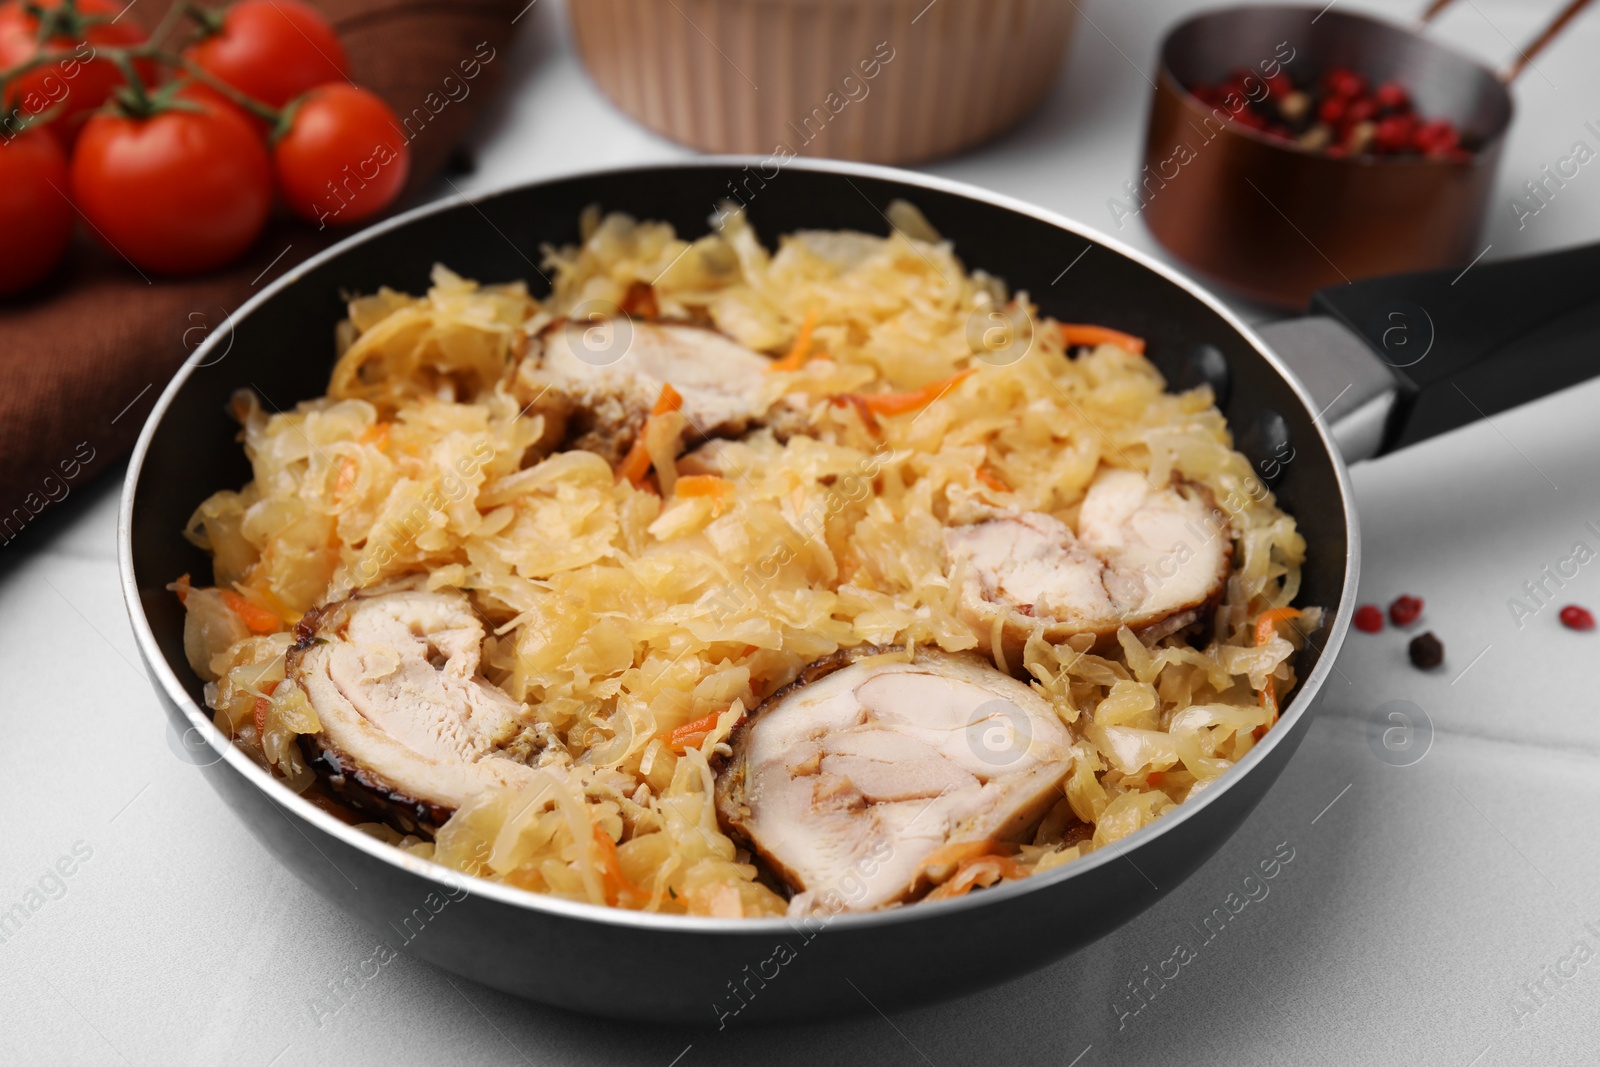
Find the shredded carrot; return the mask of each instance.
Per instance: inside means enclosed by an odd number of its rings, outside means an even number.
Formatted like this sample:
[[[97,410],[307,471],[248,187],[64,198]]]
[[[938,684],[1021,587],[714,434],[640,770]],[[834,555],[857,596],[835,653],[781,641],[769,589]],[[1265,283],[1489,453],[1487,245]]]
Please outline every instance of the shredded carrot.
[[[187,598],[191,589],[191,578],[188,573],[184,573],[172,584],[171,588],[180,601],[180,604],[186,604]]]
[[[1264,611],[1258,618],[1255,630],[1255,644],[1259,646],[1268,643],[1275,634],[1275,623],[1300,617],[1301,613],[1300,609],[1290,608],[1277,608]]]
[[[636,488],[640,488],[651,467],[651,460],[643,440],[644,434],[642,429],[627,454],[619,465],[617,471],[618,480],[627,480]]]
[[[879,435],[880,429],[878,421],[870,406],[866,403],[865,398],[857,394],[840,394],[830,397],[830,403],[839,407],[850,406],[854,407],[864,426],[869,432],[875,436]]]
[[[706,716],[680,726],[670,731],[666,736],[666,744],[675,751],[682,752],[690,748],[698,747],[716,728],[721,712],[714,712]]]
[[[998,492],[1010,492],[1012,488],[1008,483],[995,472],[991,470],[985,465],[980,465],[976,471],[976,477],[987,487]]]
[[[861,402],[876,415],[893,416],[925,408],[977,372],[977,368],[969,367],[946,378],[914,391],[906,393],[884,393],[860,395]]]
[[[265,682],[259,687],[264,695],[270,696],[274,694],[276,689],[281,682],[277,680]]]
[[[635,280],[629,287],[619,308],[627,316],[653,322],[660,318],[659,304],[653,286],[649,283]]]
[[[253,719],[257,732],[258,739],[264,739],[265,729],[265,714],[271,702],[263,697],[257,697],[254,702],[253,711]]]
[[[1268,609],[1258,617],[1255,633],[1255,642],[1258,647],[1269,642],[1275,634],[1275,623],[1299,617],[1301,613],[1300,609],[1286,608]],[[1274,680],[1269,676],[1264,687],[1260,692],[1260,705],[1269,711],[1269,726],[1277,721],[1279,712]],[[1264,735],[1265,727],[1257,727],[1253,734],[1257,741]]]
[[[335,487],[334,498],[336,502],[346,495],[354,485],[356,473],[356,464],[349,456],[341,458],[339,466],[339,472]]]
[[[600,826],[594,825],[593,837],[604,881],[608,903],[615,905],[622,903],[625,897],[634,900],[648,899],[650,894],[629,880],[621,868],[616,844]]]
[[[649,419],[641,428],[630,449],[618,467],[617,476],[619,481],[626,479],[636,488],[641,488],[653,464],[644,443],[649,429]],[[684,399],[669,383],[665,383],[651,411],[651,418],[680,410]]]
[[[380,451],[386,450],[388,446],[391,427],[390,423],[386,421],[378,421],[364,430],[357,439],[358,443],[365,444],[376,444]]]
[[[964,861],[952,877],[928,894],[927,900],[949,899],[962,896],[976,886],[989,887],[1004,878],[1018,879],[1029,875],[1029,870],[1009,857],[994,855],[985,855]]]
[[[989,854],[992,848],[992,842],[984,840],[950,843],[931,851],[918,866],[919,872],[960,863]]]
[[[728,510],[733,489],[733,484],[718,475],[686,475],[677,479],[674,488],[675,495],[687,498],[700,497],[713,497],[713,517],[718,517]]]
[[[1059,327],[1063,344],[1068,347],[1078,345],[1094,347],[1103,344],[1111,344],[1136,354],[1143,354],[1145,350],[1145,339],[1110,328],[1088,324],[1077,324],[1061,323]]]
[[[783,372],[799,370],[809,358],[816,316],[814,311],[809,311],[800,327],[793,345],[788,354],[770,364],[767,368],[768,372]]]
[[[260,634],[273,633],[283,628],[283,621],[278,615],[250,601],[233,590],[221,589],[219,591],[228,607],[241,619],[252,633]]]
[[[1149,785],[1156,787],[1160,787],[1164,781],[1166,772],[1161,770],[1155,770],[1147,773],[1147,781]]]
[[[670,383],[664,383],[660,394],[651,411],[650,415],[662,415],[680,410],[683,404],[683,398]]]

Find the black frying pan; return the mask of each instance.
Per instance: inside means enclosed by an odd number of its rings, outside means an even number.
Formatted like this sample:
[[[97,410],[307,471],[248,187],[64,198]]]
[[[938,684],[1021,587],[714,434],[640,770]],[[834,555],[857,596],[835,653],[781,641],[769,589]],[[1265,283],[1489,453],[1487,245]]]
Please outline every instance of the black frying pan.
[[[796,161],[763,180],[760,162],[738,159],[604,171],[519,187],[470,203],[433,204],[361,233],[299,267],[239,310],[173,380],[145,425],[128,472],[119,525],[122,582],[136,636],[174,730],[251,832],[299,876],[389,942],[447,969],[533,1000],[605,1015],[714,1025],[859,1010],[863,993],[882,1009],[957,995],[1037,968],[1115,929],[1172,889],[1210,857],[1271,787],[1301,739],[1352,614],[1360,554],[1346,471],[1335,438],[1359,458],[1441,431],[1582,378],[1594,369],[1600,325],[1595,249],[1494,266],[1478,265],[1453,286],[1448,275],[1374,280],[1318,296],[1318,317],[1273,330],[1283,350],[1310,374],[1311,389],[1298,383],[1271,348],[1212,297],[1171,269],[1063,218],[972,188],[878,167]],[[164,586],[182,572],[209,575],[209,560],[180,536],[193,507],[215,489],[241,485],[250,475],[225,404],[233,389],[250,385],[280,409],[325,392],[343,293],[424,289],[436,261],[483,282],[532,279],[540,244],[576,242],[579,211],[591,203],[673,223],[681,235],[696,237],[729,189],[740,189],[764,242],[803,227],[886,232],[885,206],[896,197],[914,201],[971,267],[993,271],[1060,320],[1097,322],[1141,335],[1174,388],[1210,382],[1239,442],[1309,542],[1300,602],[1331,609],[1297,667],[1302,681],[1276,729],[1210,790],[1114,846],[1042,875],[949,901],[835,919],[824,928],[778,920],[719,920],[643,914],[557,900],[459,876],[370,839],[285,789],[212,728],[182,650],[182,609]]]

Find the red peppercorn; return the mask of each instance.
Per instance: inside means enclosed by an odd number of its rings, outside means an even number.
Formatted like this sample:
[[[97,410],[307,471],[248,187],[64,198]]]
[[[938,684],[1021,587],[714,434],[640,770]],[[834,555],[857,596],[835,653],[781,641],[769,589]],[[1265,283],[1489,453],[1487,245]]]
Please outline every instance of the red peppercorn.
[[[1413,142],[1418,150],[1429,156],[1444,157],[1459,145],[1459,133],[1455,126],[1447,120],[1439,119],[1421,123],[1416,129],[1413,135]]]
[[[1407,91],[1399,83],[1390,81],[1382,84],[1374,91],[1373,98],[1381,109],[1398,111],[1408,108],[1410,102]]]
[[[1317,112],[1319,120],[1330,125],[1336,126],[1342,123],[1347,112],[1349,104],[1345,98],[1337,96],[1329,96],[1324,99],[1319,106]]]
[[[1265,79],[1271,93],[1281,98],[1294,91],[1294,85],[1290,78],[1280,71],[1277,75]]]
[[[1352,98],[1360,96],[1365,92],[1366,84],[1364,77],[1346,68],[1340,67],[1331,67],[1324,76],[1324,84],[1330,92],[1337,96]]]
[[[1358,607],[1354,616],[1354,624],[1358,630],[1368,633],[1378,633],[1383,629],[1384,623],[1383,612],[1375,605],[1368,604]]]
[[[1394,625],[1401,627],[1409,626],[1416,621],[1421,614],[1424,606],[1423,601],[1419,598],[1408,595],[1402,595],[1392,602],[1389,608],[1389,616]]]
[[[1404,151],[1411,143],[1415,121],[1411,115],[1394,115],[1382,119],[1377,123],[1373,139],[1374,146],[1381,151],[1395,153]]]
[[[1343,120],[1349,124],[1360,123],[1371,119],[1377,114],[1377,105],[1370,97],[1361,97],[1350,100]]]
[[[1562,608],[1559,613],[1561,623],[1570,629],[1582,631],[1590,631],[1595,629],[1596,622],[1592,613],[1584,608],[1574,605],[1569,605]]]

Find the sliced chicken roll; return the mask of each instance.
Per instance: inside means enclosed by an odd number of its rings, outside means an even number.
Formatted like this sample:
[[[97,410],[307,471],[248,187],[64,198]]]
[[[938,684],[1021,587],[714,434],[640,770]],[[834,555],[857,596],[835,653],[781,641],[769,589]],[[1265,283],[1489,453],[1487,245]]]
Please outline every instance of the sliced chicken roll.
[[[303,690],[321,720],[321,732],[299,738],[310,763],[340,798],[409,832],[432,832],[468,799],[489,789],[529,785],[536,767],[567,761],[567,752],[525,714],[522,705],[480,676],[480,657],[485,627],[460,593],[403,589],[351,597],[308,614],[297,629],[298,641],[287,656],[287,678]]]
[[[629,448],[667,383],[682,397],[681,411],[688,423],[687,443],[738,435],[753,426],[777,420],[793,426],[800,410],[780,399],[781,385],[767,372],[772,360],[711,330],[689,325],[659,324],[621,318],[588,323],[568,322],[547,331],[534,366],[523,373],[523,388],[538,391],[535,408],[563,430],[569,447],[594,451],[615,464]]]
[[[731,739],[733,753],[717,777],[717,806],[725,826],[764,858],[773,871],[799,893],[798,909],[822,902],[831,909],[867,910],[914,898],[951,870],[954,858],[983,852],[986,845],[1020,837],[1063,795],[1058,786],[1071,767],[1071,739],[1046,699],[977,656],[920,651],[911,663],[901,654],[872,649],[832,656],[807,668],[798,681],[773,695],[736,729]]]
[[[1042,626],[1046,639],[1057,642],[1085,632],[1105,639],[1125,625],[1151,642],[1200,621],[1206,605],[1221,596],[1232,564],[1232,527],[1205,487],[1179,479],[1167,487],[1154,487],[1138,472],[1117,469],[1103,471],[1091,485],[1080,508],[1077,532],[1051,516],[1033,512],[999,512],[982,521],[946,529],[945,540],[952,578],[959,583],[964,613],[986,649],[998,625],[1013,666],[1029,634]]]

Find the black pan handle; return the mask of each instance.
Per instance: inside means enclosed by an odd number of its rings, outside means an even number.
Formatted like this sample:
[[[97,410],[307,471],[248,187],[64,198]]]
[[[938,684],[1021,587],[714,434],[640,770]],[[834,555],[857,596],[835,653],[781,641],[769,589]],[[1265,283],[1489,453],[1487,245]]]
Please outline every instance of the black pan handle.
[[[1392,451],[1579,383],[1600,374],[1600,243],[1558,252],[1446,270],[1374,278],[1318,291],[1311,302],[1310,315],[1335,320],[1361,339],[1385,363],[1395,379],[1396,396],[1386,415],[1374,455]]]

